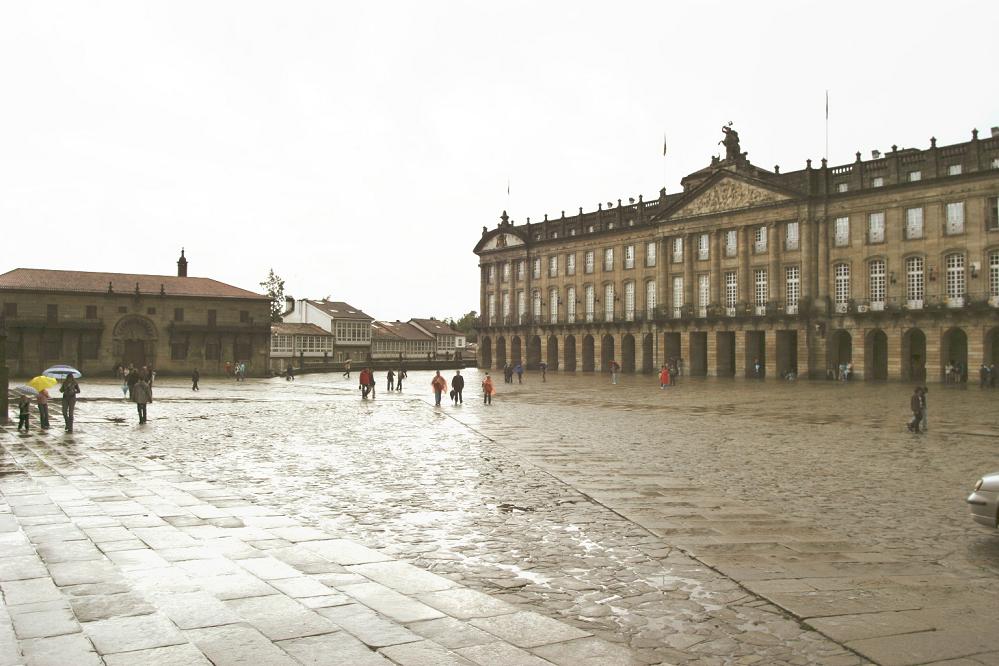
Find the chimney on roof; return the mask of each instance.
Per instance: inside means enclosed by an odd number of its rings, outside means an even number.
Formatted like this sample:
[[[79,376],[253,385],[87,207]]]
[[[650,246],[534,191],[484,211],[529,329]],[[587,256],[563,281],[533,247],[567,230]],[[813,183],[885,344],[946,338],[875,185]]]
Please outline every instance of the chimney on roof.
[[[991,128],[991,134],[992,138],[999,137],[999,126],[994,126],[992,127]]]
[[[871,151],[872,155],[872,159],[879,159],[881,155],[880,151],[878,150],[873,150]]]
[[[181,255],[177,263],[177,277],[187,277],[187,261],[184,254],[184,250],[182,247]]]

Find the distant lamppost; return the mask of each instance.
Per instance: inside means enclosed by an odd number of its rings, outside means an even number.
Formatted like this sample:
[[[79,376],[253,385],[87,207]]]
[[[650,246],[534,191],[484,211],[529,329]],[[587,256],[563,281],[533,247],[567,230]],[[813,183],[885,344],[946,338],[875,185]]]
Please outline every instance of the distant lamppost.
[[[9,377],[6,361],[7,328],[4,315],[0,312],[0,426],[5,426],[9,424],[9,405],[8,401]]]

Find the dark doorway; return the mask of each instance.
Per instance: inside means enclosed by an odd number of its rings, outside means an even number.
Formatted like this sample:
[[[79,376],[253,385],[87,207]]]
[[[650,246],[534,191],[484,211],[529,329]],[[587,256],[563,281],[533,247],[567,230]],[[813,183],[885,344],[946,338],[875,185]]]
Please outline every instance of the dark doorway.
[[[541,341],[540,336],[533,336],[528,340],[527,359],[527,367],[531,369],[537,369],[540,363],[541,357]]]
[[[746,365],[745,372],[745,377],[756,378],[761,378],[765,377],[766,369],[766,351],[765,347],[766,331],[745,331],[745,361]]]
[[[136,368],[140,368],[146,364],[145,343],[140,340],[126,340],[124,343],[124,356],[123,363],[126,367],[133,364]]]
[[[689,336],[689,354],[688,371],[690,376],[707,376],[707,332],[692,332]]]
[[[558,338],[555,336],[549,336],[547,340],[547,365],[549,370],[556,370],[559,368],[558,347]]]
[[[506,341],[504,337],[498,337],[496,344],[496,368],[502,368],[507,364]]]
[[[564,354],[564,367],[566,371],[575,372],[577,368],[576,351],[576,338],[572,335],[565,337],[563,354]]]
[[[610,362],[615,359],[615,342],[613,336],[608,334],[601,337],[601,371],[608,371],[610,367]]]
[[[582,370],[585,372],[592,372],[595,370],[594,355],[594,341],[593,336],[587,335],[583,338],[582,361]]]
[[[728,331],[716,332],[716,367],[715,374],[719,377],[732,377],[736,375],[735,350],[735,332]]]
[[[636,369],[635,350],[635,340],[632,334],[625,334],[622,339],[622,348],[621,352],[622,356],[621,364],[623,373],[634,373]]]
[[[492,342],[490,337],[484,337],[481,344],[479,356],[479,367],[487,369],[492,368]]]
[[[676,332],[664,333],[664,358],[667,362],[671,359],[678,359],[682,357],[681,344],[681,338],[680,333]]]
[[[510,354],[511,364],[515,366],[523,362],[522,351],[522,344],[520,336],[514,336],[511,341],[511,345]]]
[[[865,342],[865,351],[864,372],[866,380],[886,380],[888,376],[888,345],[886,333],[880,329],[874,329],[867,334]]]
[[[653,334],[646,334],[643,336],[642,351],[642,373],[650,374],[655,371],[654,365],[655,361],[654,356],[654,342],[655,342]]]
[[[794,330],[781,330],[776,332],[776,351],[777,371],[780,377],[786,377],[790,374],[797,376],[798,372],[798,360],[797,355],[798,337],[798,332]]]
[[[828,340],[827,357],[827,377],[831,374],[833,378],[840,379],[843,367],[852,362],[852,336],[845,330],[840,329],[832,332]]]
[[[941,343],[941,367],[940,371],[942,376],[947,364],[956,365],[959,369],[959,381],[963,382],[967,380],[968,343],[966,334],[961,328],[953,328],[944,333]]]
[[[926,382],[926,336],[919,328],[913,328],[905,332],[902,339],[902,379],[907,381]]]

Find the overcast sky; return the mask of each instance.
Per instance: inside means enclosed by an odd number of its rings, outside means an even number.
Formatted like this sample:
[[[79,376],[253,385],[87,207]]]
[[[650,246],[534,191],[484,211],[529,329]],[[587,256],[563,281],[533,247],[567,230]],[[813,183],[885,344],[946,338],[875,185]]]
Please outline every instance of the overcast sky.
[[[968,140],[975,126],[986,136],[999,117],[995,69],[999,59],[999,2],[755,2],[343,2],[21,2],[0,0],[0,273],[18,267],[173,274],[181,245],[187,248],[191,272],[254,290],[272,266],[295,297],[333,296],[382,319],[459,315],[478,306],[478,261],[471,251],[485,225],[494,226],[504,207],[517,222],[596,208],[596,203],[678,190],[680,177],[706,165],[717,151],[721,125],[732,120],[752,163],[791,171],[824,154],[824,91],[830,90],[829,150],[831,163],[852,162],[856,150],[927,147],[931,135],[944,144]],[[670,149],[661,157],[664,132]]]

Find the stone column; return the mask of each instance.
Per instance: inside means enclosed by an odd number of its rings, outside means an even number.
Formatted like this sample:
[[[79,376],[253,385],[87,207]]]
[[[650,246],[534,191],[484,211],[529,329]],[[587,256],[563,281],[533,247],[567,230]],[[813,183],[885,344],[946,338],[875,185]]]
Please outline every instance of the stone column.
[[[690,336],[689,331],[684,330],[679,332],[680,338],[680,357],[683,361],[682,366],[683,376],[690,376],[690,361],[692,357],[690,345]]]
[[[710,377],[718,377],[717,344],[717,332],[713,327],[709,327],[706,337],[707,338],[706,345],[706,374]]]
[[[967,335],[967,366],[968,380],[969,384],[978,382],[978,370],[984,359],[984,341],[988,328],[979,325],[964,327]]]
[[[811,347],[809,343],[810,332],[807,325],[798,326],[797,335],[797,363],[798,373],[800,377],[811,378],[813,369],[810,355]]]
[[[892,327],[884,329],[886,336],[887,370],[887,379],[892,380],[898,380],[902,378],[901,338],[901,329]]]
[[[866,365],[866,353],[867,349],[866,338],[867,330],[862,328],[858,328],[849,331],[852,337],[852,355],[851,360],[853,367],[853,377],[858,380],[865,379]]]
[[[767,379],[779,378],[777,359],[777,329],[770,328],[763,331],[764,337],[764,353],[765,357],[764,361],[765,375]]]
[[[942,378],[941,351],[943,332],[939,326],[928,326],[922,328],[926,338],[926,379],[927,383],[940,383]]]
[[[549,336],[541,331],[540,338],[540,346],[539,363],[543,363],[548,364],[548,340]]]
[[[743,378],[747,376],[746,369],[746,330],[736,330],[734,335],[735,361],[734,376]]]

